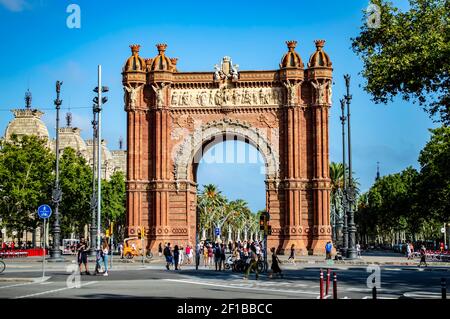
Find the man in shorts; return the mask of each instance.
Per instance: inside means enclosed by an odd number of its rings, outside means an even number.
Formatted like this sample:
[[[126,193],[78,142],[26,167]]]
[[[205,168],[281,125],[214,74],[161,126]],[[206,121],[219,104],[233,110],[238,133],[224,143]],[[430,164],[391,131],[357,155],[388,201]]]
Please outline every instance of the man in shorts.
[[[87,255],[88,255],[87,250],[87,248],[88,250],[86,241],[84,237],[81,237],[80,242],[78,245],[77,250],[78,254],[77,257],[80,273],[81,275],[82,273],[82,264],[84,264],[85,268],[85,273],[86,275],[90,275],[90,272],[88,271],[87,260]]]

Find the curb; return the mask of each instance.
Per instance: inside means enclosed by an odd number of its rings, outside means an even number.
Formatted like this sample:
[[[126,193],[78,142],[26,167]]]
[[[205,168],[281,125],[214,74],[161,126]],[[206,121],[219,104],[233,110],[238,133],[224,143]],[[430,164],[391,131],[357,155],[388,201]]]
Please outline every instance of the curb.
[[[0,278],[0,282],[15,282],[32,283],[36,281],[34,279],[20,278]]]

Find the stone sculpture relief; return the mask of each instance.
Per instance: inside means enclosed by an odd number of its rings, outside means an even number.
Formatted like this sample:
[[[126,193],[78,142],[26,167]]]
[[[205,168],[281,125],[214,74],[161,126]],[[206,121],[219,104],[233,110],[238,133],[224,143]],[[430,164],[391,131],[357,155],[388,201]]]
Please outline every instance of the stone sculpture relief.
[[[315,95],[315,103],[318,104],[322,104],[326,103],[325,100],[325,90],[326,90],[328,86],[330,86],[328,81],[321,83],[318,81],[314,82],[313,80],[311,83],[312,85],[315,89],[316,94]],[[327,91],[329,92],[329,99],[330,101],[330,97],[331,91]]]
[[[161,83],[161,87],[160,88],[156,85],[157,86],[151,85],[156,95],[156,106],[158,107],[162,107],[164,103],[164,93],[163,91],[166,85],[164,84],[166,83]]]
[[[296,93],[298,85],[300,84],[300,82],[295,84],[296,83],[291,83],[288,79],[286,83],[283,82],[283,85],[286,87],[287,91],[287,104],[292,105],[294,105],[297,101],[296,102],[297,93]]]
[[[250,89],[244,88],[227,88],[223,87],[219,89],[194,89],[190,90],[186,89],[176,89],[172,90],[171,99],[171,106],[186,107],[207,107],[228,106],[249,105],[247,106],[258,105],[281,105],[283,102],[283,96],[281,88],[254,88]]]
[[[143,85],[140,85],[134,88],[131,86],[124,86],[124,91],[128,92],[128,94],[125,94],[124,97],[124,102],[126,106],[127,104],[127,96],[128,98],[128,102],[130,107],[135,107],[138,101],[138,93],[140,89],[141,89]]]

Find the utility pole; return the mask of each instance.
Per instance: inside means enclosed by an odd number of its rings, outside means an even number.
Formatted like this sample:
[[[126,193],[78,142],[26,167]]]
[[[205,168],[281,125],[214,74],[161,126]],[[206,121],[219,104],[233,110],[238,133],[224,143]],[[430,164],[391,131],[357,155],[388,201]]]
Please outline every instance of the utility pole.
[[[342,151],[343,159],[342,157],[343,170],[343,174],[342,197],[342,208],[343,212],[342,243],[341,252],[342,256],[346,256],[348,247],[348,236],[347,213],[347,204],[346,193],[347,189],[346,176],[346,156],[345,133],[345,124],[346,120],[345,111],[345,99],[340,99],[341,107],[341,116],[340,118],[342,126]]]
[[[52,230],[53,238],[53,246],[50,252],[50,257],[49,261],[62,261],[62,252],[60,248],[60,236],[61,230],[60,226],[59,205],[62,196],[62,192],[60,188],[59,181],[59,116],[59,112],[62,101],[60,98],[60,92],[61,86],[63,82],[58,80],[56,83],[56,92],[57,96],[54,102],[56,109],[56,177],[55,184],[54,188],[52,192],[52,200],[55,206],[54,222]]]
[[[102,163],[101,148],[102,141],[101,136],[101,118],[102,104],[105,104],[108,100],[106,96],[102,98],[102,93],[109,91],[109,88],[105,86],[102,86],[102,70],[101,65],[98,65],[98,86],[94,90],[95,93],[97,93],[97,97],[94,98],[94,102],[97,106],[97,123],[98,127],[97,132],[97,226],[97,250],[100,250],[101,222],[101,171],[102,173],[101,166]]]
[[[353,259],[357,258],[356,245],[356,226],[354,220],[354,204],[356,200],[356,195],[352,177],[352,164],[351,141],[350,104],[352,97],[350,93],[350,75],[346,74],[344,77],[346,84],[346,93],[345,98],[347,106],[347,114],[348,136],[348,148],[349,170],[349,181],[347,193],[348,211],[348,242],[347,259]]]
[[[92,160],[92,189],[91,204],[91,208],[92,212],[91,212],[90,247],[90,256],[96,256],[96,239],[97,234],[96,229],[96,208],[97,204],[96,181],[96,155],[97,149],[96,151],[97,135],[97,124],[96,115],[98,111],[97,104],[93,103],[93,122],[92,120],[93,129],[92,155],[93,162]]]

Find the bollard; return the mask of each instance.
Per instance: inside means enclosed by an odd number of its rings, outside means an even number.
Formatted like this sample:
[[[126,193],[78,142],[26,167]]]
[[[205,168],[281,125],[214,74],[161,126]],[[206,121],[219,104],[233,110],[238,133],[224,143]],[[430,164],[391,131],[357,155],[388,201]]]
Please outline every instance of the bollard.
[[[323,272],[321,268],[320,273],[320,299],[323,299]]]
[[[372,297],[373,299],[377,299],[377,292],[375,282],[375,278],[373,278],[372,281],[373,285],[374,283],[372,290]]]
[[[337,299],[337,276],[335,272],[333,274],[333,299]]]
[[[441,278],[441,289],[442,299],[446,299],[446,289],[447,283],[446,285],[446,280],[445,278]]]
[[[328,267],[327,271],[327,275],[326,288],[326,294],[324,295],[328,296],[329,292],[330,276],[330,270]]]

